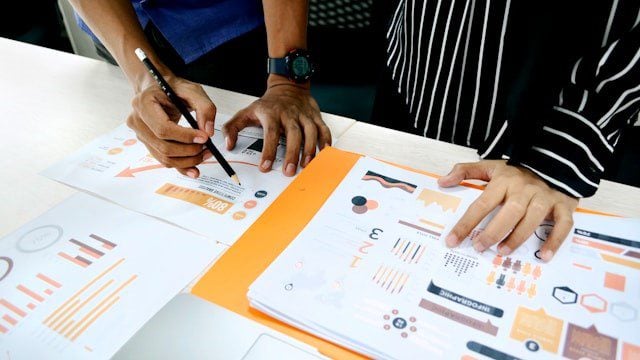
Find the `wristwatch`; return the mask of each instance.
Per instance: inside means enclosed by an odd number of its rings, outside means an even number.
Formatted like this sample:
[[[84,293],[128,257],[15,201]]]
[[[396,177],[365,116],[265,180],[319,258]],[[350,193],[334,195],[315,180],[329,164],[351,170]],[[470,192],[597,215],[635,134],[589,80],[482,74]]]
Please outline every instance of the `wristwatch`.
[[[287,77],[288,79],[297,83],[302,83],[307,81],[311,78],[315,71],[314,64],[312,63],[310,55],[308,51],[303,49],[293,49],[284,58],[268,58],[267,65],[267,72],[270,74],[275,74]]]

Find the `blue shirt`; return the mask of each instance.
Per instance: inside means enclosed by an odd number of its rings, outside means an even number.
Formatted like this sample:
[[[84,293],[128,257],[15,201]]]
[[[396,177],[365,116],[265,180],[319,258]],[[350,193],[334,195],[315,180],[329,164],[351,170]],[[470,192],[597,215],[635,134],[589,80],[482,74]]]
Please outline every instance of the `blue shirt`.
[[[256,28],[264,23],[262,8],[260,0],[182,0],[178,1],[164,0],[132,0],[133,7],[143,28],[151,21],[170,43],[186,63],[192,62],[222,44]],[[96,41],[98,40],[85,23],[77,16],[78,25]]]

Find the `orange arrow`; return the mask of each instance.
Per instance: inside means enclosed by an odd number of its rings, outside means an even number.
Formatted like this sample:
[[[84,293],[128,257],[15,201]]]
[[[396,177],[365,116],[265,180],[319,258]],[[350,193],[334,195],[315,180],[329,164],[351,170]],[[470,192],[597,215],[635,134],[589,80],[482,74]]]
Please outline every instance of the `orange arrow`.
[[[141,166],[143,167],[134,168],[128,167],[116,175],[115,177],[135,177],[134,174],[145,171],[163,168],[165,168],[165,166],[161,164],[153,164],[155,165]],[[235,163],[248,165],[257,167],[258,165],[246,162],[240,161],[227,161],[230,163]],[[201,165],[218,164],[218,161],[206,161],[200,164]]]

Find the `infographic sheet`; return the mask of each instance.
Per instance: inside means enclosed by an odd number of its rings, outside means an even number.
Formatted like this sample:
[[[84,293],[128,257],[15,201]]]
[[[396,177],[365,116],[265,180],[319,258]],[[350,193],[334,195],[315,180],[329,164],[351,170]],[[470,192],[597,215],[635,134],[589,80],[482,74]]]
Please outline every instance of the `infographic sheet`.
[[[206,238],[84,194],[78,194],[0,240],[0,359],[89,358],[110,358],[147,321],[208,265],[217,258],[226,247]]]
[[[527,242],[508,256],[499,256],[495,246],[479,254],[471,245],[472,239],[482,232],[488,220],[480,224],[458,248],[448,249],[443,238],[481,192],[469,187],[439,188],[434,178],[368,158],[361,158],[303,230],[250,287],[248,297],[252,307],[320,337],[373,357],[405,359],[425,358],[512,359],[516,358],[539,359],[562,356],[572,359],[640,359],[640,321],[638,314],[640,299],[640,221],[593,215],[575,214],[575,226],[550,264],[539,260],[539,249],[553,228],[552,221],[541,224]]]
[[[152,157],[142,143],[137,140],[135,133],[124,124],[87,145],[69,157],[43,172],[45,176],[112,201],[127,208],[157,217],[221,242],[230,245],[255,221],[292,180],[281,173],[285,149],[283,145],[279,145],[272,172],[263,173],[259,169],[263,142],[255,129],[243,130],[234,150],[226,152],[224,138],[219,128],[229,117],[219,113],[217,120],[217,130],[211,139],[237,173],[242,185],[238,187],[227,175],[213,157],[199,166],[200,176],[197,180],[182,175],[174,169],[166,168]]]

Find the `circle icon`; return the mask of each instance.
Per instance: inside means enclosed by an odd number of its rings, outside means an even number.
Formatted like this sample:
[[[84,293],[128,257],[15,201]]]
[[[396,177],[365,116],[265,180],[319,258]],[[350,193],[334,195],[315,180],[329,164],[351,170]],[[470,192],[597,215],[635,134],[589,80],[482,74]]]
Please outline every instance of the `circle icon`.
[[[267,191],[261,190],[258,191],[253,195],[257,198],[263,198],[267,196]]]
[[[247,209],[251,209],[257,206],[257,201],[253,200],[249,200],[244,203],[244,207]]]
[[[291,283],[287,283],[289,284],[286,284],[284,288],[285,288],[286,291],[291,291],[293,288],[293,284]]]
[[[122,148],[116,147],[117,148],[113,148],[109,150],[108,149],[108,154],[111,155],[115,155],[120,154],[123,150]]]
[[[377,201],[373,200],[367,200],[367,203],[366,201],[365,205],[368,210],[372,210],[376,209],[379,205]]]
[[[354,206],[363,206],[367,203],[367,199],[365,197],[361,196],[354,196],[351,201]]]
[[[551,224],[541,224],[535,231],[534,233],[537,238],[542,241],[546,241],[549,235],[553,229],[553,225]]]
[[[137,143],[137,140],[135,139],[128,139],[123,142],[124,147],[125,146],[131,146]]]
[[[13,261],[10,257],[0,256],[0,281],[1,281],[8,276],[11,271],[13,267]]]
[[[20,237],[17,242],[17,249],[22,252],[29,253],[36,252],[47,248],[54,244],[62,237],[63,229],[57,225],[46,225],[38,227],[31,230]]]
[[[403,329],[407,326],[407,322],[404,318],[398,317],[394,319],[392,323],[395,328],[399,329]]]
[[[536,352],[538,351],[540,347],[538,343],[532,340],[528,340],[527,342],[526,340],[525,346],[529,351]]]
[[[246,212],[242,211],[236,211],[232,216],[233,219],[236,220],[241,220],[245,218],[246,216]]]

